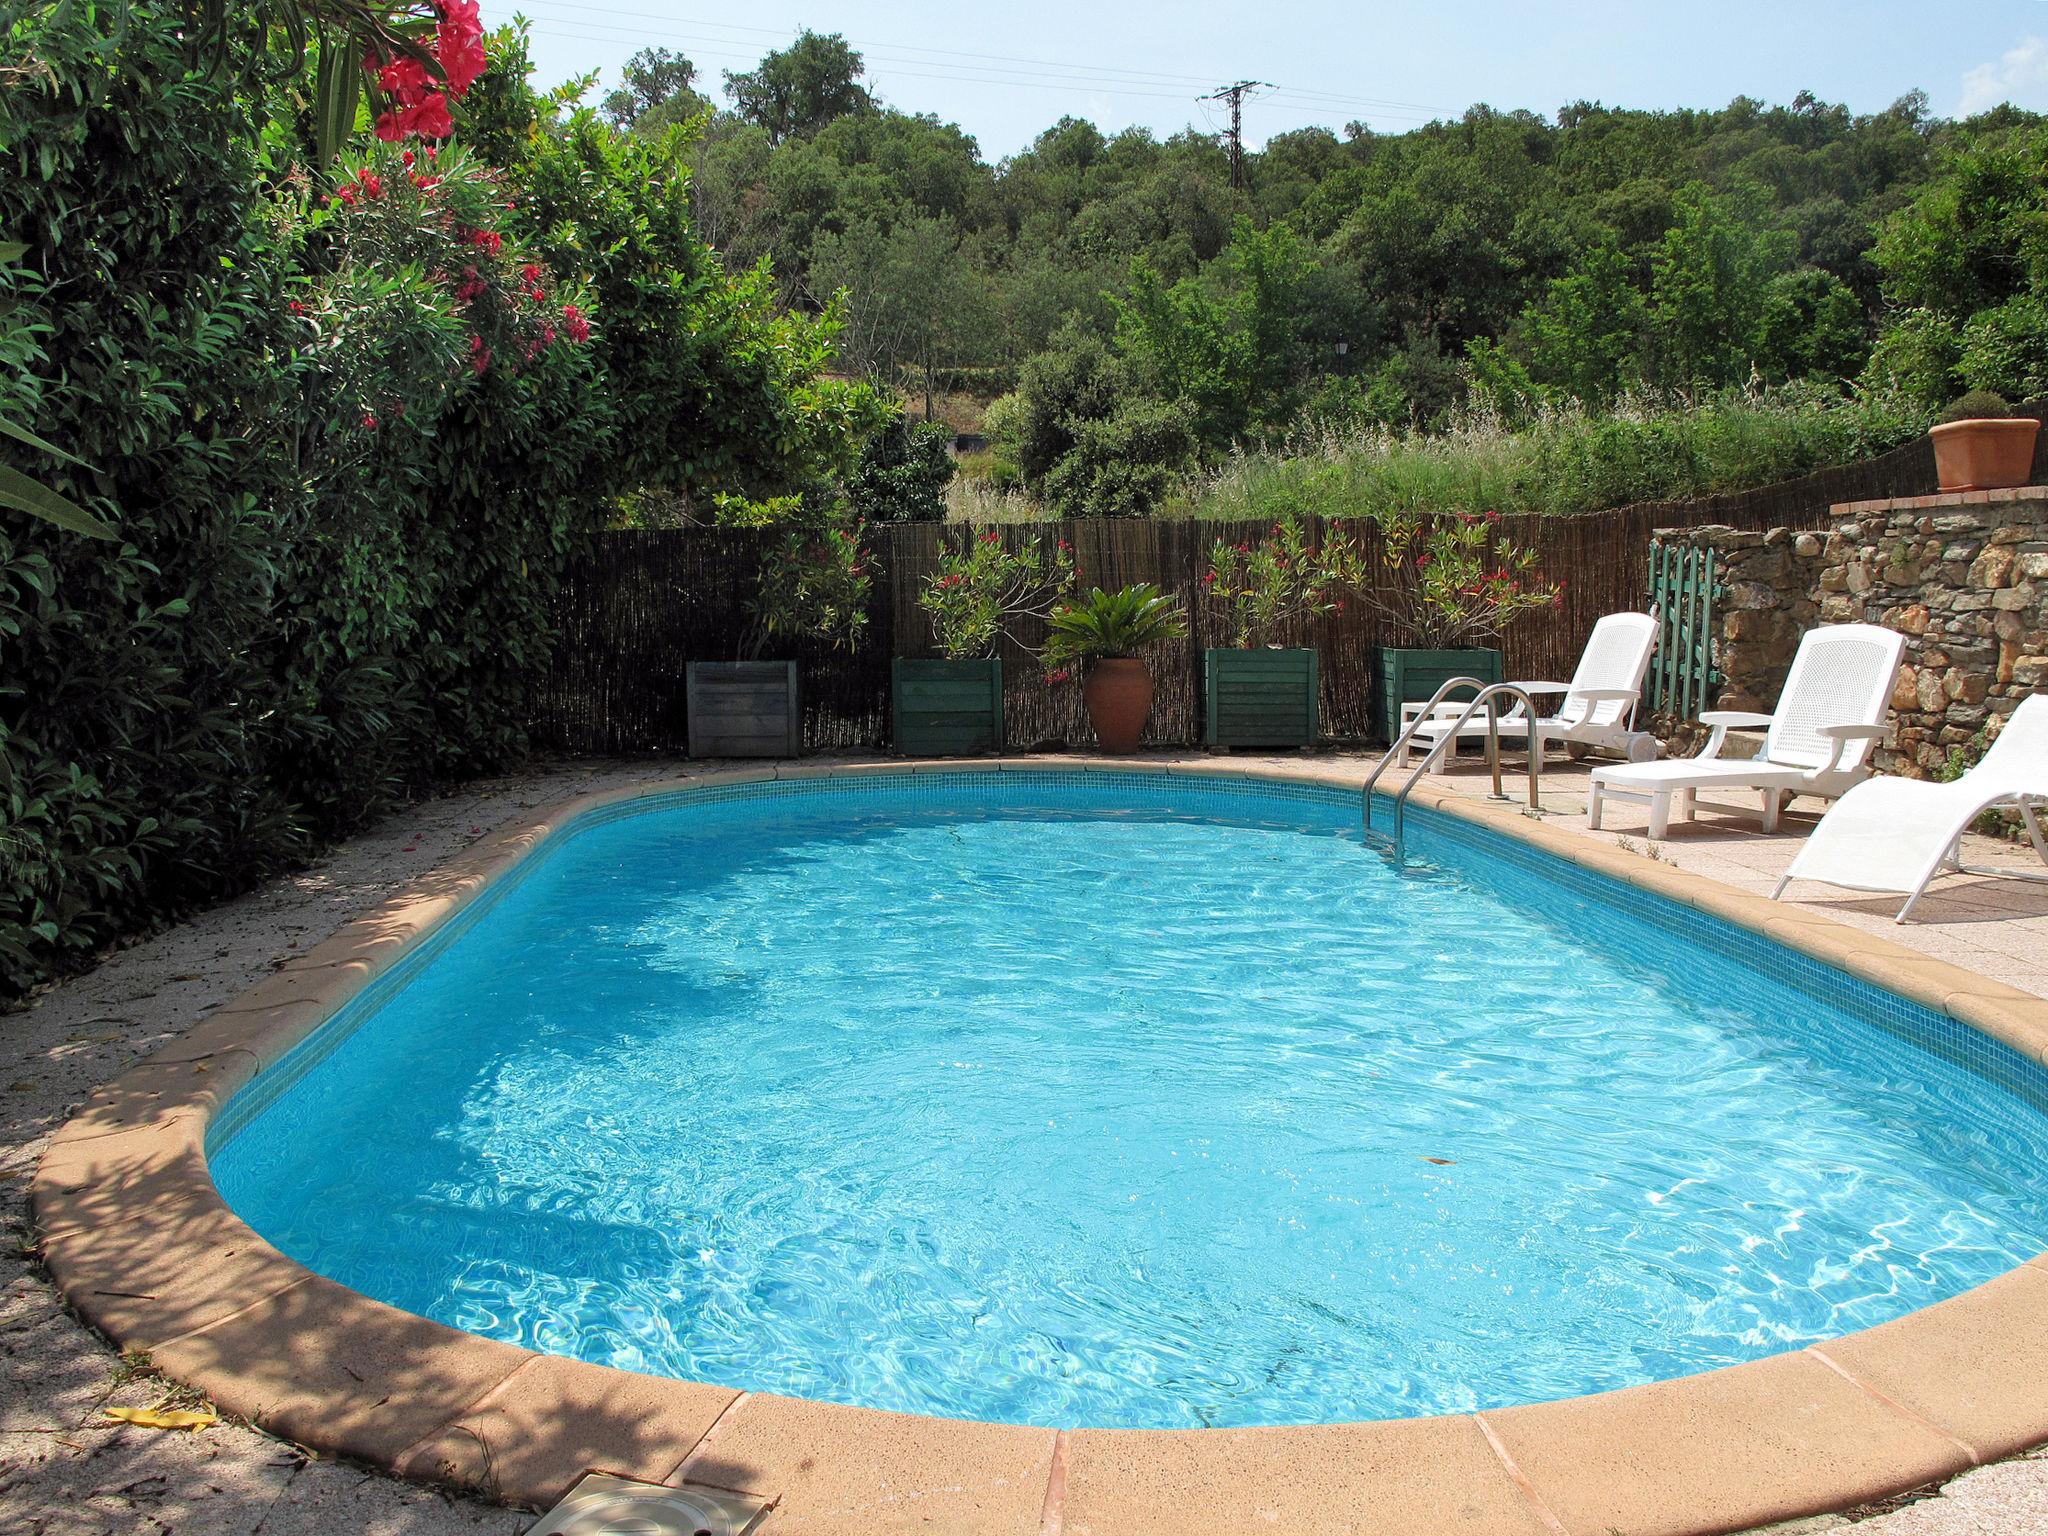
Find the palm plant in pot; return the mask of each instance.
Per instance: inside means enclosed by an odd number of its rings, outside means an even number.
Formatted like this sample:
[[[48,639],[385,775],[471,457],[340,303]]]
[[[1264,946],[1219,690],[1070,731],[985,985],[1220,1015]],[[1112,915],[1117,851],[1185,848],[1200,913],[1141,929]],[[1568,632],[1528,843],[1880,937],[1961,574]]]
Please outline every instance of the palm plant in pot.
[[[1202,579],[1203,602],[1231,643],[1204,651],[1204,741],[1215,747],[1308,747],[1319,737],[1319,658],[1313,647],[1282,644],[1315,620],[1342,610],[1346,595],[1365,584],[1367,560],[1358,541],[1335,527],[1319,543],[1288,513],[1258,542],[1217,540]]]
[[[1048,620],[1055,605],[1070,592],[1075,578],[1075,558],[1068,541],[1033,538],[1012,548],[996,530],[985,530],[950,543],[919,595],[919,606],[930,622],[939,658],[896,657],[892,663],[892,741],[899,754],[942,755],[999,749],[1004,743],[1002,641],[1023,647],[1015,629],[1021,619]]]
[[[1994,392],[1979,390],[1965,394],[1943,411],[1930,431],[1936,462],[1939,488],[1943,493],[2024,486],[2030,482],[2039,420],[2014,414],[2006,401]]]
[[[1078,665],[1084,672],[1084,704],[1101,747],[1118,756],[1136,751],[1150,710],[1154,689],[1152,677],[1141,653],[1150,646],[1187,636],[1186,618],[1180,607],[1151,584],[1141,584],[1110,592],[1095,588],[1083,599],[1056,606],[1048,622],[1048,637],[1041,656],[1056,681]]]
[[[1498,512],[1435,519],[1408,512],[1386,512],[1376,516],[1385,540],[1386,581],[1361,585],[1357,596],[1410,644],[1380,648],[1379,724],[1387,740],[1395,739],[1402,728],[1402,704],[1424,703],[1446,682],[1461,675],[1495,683],[1504,679],[1503,654],[1496,643],[1515,620],[1534,609],[1562,606],[1563,581],[1547,581],[1534,572],[1535,551],[1518,546],[1504,533]]]

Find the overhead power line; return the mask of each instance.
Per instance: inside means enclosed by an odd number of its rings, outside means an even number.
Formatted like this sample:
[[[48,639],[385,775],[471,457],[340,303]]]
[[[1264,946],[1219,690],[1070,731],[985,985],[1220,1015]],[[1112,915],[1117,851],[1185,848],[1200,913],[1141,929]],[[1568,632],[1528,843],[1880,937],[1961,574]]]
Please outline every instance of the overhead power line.
[[[1184,99],[1172,86],[1205,83],[1199,77],[1132,68],[1082,64],[854,38],[847,40],[873,62],[893,66],[889,72],[909,78],[961,80],[967,83],[1090,91],[1098,94],[1155,99]],[[520,7],[547,34],[603,43],[617,37],[634,41],[687,43],[692,53],[715,58],[753,59],[756,55],[724,51],[747,46],[746,37],[787,38],[787,30],[701,20],[567,0],[522,0]],[[1416,121],[1430,121],[1431,110],[1422,104],[1285,87],[1275,89],[1299,115],[1335,118],[1368,116]],[[624,26],[603,17],[658,24]],[[595,36],[569,28],[590,28],[609,36]]]

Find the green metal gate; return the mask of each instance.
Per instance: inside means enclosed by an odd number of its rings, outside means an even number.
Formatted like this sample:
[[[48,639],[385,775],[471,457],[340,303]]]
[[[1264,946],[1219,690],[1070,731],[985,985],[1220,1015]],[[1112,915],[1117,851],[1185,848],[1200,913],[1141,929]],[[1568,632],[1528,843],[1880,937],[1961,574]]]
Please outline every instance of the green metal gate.
[[[1650,669],[1648,695],[1651,710],[1691,720],[1711,707],[1720,678],[1712,665],[1713,605],[1719,594],[1715,551],[1688,543],[1652,540],[1650,552],[1650,601],[1659,622],[1658,646]]]

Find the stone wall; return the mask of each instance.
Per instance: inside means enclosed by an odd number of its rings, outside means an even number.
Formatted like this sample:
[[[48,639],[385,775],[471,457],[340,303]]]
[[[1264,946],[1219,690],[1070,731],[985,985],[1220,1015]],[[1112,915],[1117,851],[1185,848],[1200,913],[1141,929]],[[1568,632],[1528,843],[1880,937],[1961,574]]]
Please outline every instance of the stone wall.
[[[1718,704],[1726,709],[1767,710],[1776,702],[1801,634],[1818,623],[1863,622],[1885,625],[1907,635],[1905,658],[1894,698],[1893,733],[1876,757],[1881,770],[1929,777],[1950,754],[2030,693],[2048,690],[2048,486],[2005,491],[1925,496],[1833,506],[1826,528],[1748,533],[1713,527],[1662,534],[1716,549],[1721,595],[1716,611],[1715,663],[1723,678]]]

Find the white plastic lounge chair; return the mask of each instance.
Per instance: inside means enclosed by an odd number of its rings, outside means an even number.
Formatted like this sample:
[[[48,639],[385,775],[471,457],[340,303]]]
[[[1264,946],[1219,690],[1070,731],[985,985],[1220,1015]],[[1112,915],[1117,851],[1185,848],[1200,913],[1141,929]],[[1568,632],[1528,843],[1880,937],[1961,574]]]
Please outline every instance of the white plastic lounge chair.
[[[2036,812],[2048,807],[2048,694],[2025,698],[1977,765],[1952,783],[1937,783],[1883,777],[1855,787],[1824,817],[1772,895],[1777,899],[1794,879],[1807,879],[1857,890],[1905,893],[1907,897],[1894,921],[1903,922],[1931,880],[1947,870],[2048,881],[2048,873],[1966,866],[1959,857],[1962,834],[1988,809],[2017,809],[2038,855],[2048,864],[2048,847]]]
[[[1556,714],[1534,721],[1546,750],[1556,743],[1614,751],[1632,763],[1653,760],[1661,749],[1654,736],[1634,730],[1634,718],[1659,627],[1654,615],[1622,612],[1601,617],[1588,640],[1570,683],[1522,682],[1515,685],[1531,695],[1565,694]],[[1406,767],[1410,750],[1423,750],[1432,762],[1446,753],[1462,701],[1439,718],[1422,721],[1401,751],[1395,767]],[[1526,739],[1531,722],[1519,703],[1497,722],[1501,740]],[[1484,716],[1475,716],[1456,732],[1458,741],[1484,740],[1487,732]]]
[[[1761,792],[1763,831],[1774,833],[1783,797],[1800,793],[1834,799],[1870,775],[1867,757],[1881,738],[1905,638],[1900,633],[1872,625],[1844,624],[1811,629],[1800,642],[1775,714],[1723,711],[1706,712],[1699,719],[1714,729],[1706,749],[1696,758],[1600,767],[1590,776],[1589,826],[1600,829],[1605,799],[1618,798],[1650,805],[1649,837],[1666,836],[1675,797],[1680,818],[1691,819],[1698,790],[1732,789]],[[1729,729],[1769,727],[1762,752],[1754,759],[1726,759],[1721,756]]]

